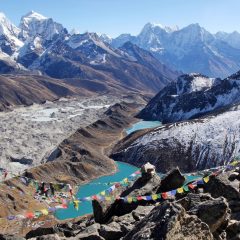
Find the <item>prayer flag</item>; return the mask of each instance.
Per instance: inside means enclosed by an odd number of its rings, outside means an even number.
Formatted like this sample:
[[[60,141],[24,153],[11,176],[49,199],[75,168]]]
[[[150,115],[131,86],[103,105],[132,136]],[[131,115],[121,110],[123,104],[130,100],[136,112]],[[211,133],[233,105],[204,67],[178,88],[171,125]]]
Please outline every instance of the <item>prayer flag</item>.
[[[184,189],[182,187],[177,189],[177,193],[183,193],[184,191]]]
[[[178,190],[172,190],[171,193],[172,196],[175,196],[177,191]]]
[[[152,197],[150,196],[146,196],[146,200],[148,201],[152,200]]]
[[[157,194],[153,194],[152,197],[153,200],[157,200],[158,199],[158,195]]]
[[[192,185],[194,184],[190,184],[187,186],[191,189],[193,189],[197,186]]]
[[[186,185],[184,186],[183,187],[184,191],[187,192],[189,191],[189,189],[187,185]]]
[[[144,199],[143,198],[142,196],[137,196],[137,200],[139,201]]]
[[[205,177],[204,176],[203,181],[206,183],[210,182],[209,181],[209,176]]]
[[[46,209],[42,209],[41,211],[43,215],[46,215],[44,216],[48,215],[48,210]]]
[[[163,199],[167,199],[168,197],[167,192],[163,192],[161,195]]]

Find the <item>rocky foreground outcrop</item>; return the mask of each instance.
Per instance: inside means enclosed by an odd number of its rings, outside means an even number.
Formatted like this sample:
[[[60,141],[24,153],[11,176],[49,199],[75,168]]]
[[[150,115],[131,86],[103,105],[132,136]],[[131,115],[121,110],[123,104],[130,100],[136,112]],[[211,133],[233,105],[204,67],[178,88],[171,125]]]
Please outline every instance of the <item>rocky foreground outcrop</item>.
[[[180,122],[172,124],[167,124],[152,130],[145,130],[136,132],[128,136],[119,143],[112,152],[112,157],[116,160],[122,159],[126,162],[139,166],[148,162],[149,162],[155,165],[158,172],[165,172],[177,166],[184,172],[190,172],[214,167],[225,164],[233,159],[240,154],[239,128],[240,124],[240,105],[236,105],[222,111],[199,119]]]
[[[41,240],[50,239],[57,240],[62,239],[109,240],[145,240],[149,239],[156,240],[165,239],[170,240],[178,240],[182,239],[193,240],[211,240],[215,239],[220,240],[226,239],[231,240],[235,240],[240,239],[240,203],[240,196],[239,189],[234,186],[240,181],[230,182],[228,179],[231,173],[227,172],[216,176],[211,176],[208,182],[198,188],[182,194],[178,194],[166,200],[138,201],[130,203],[127,201],[115,200],[121,202],[119,206],[114,202],[107,204],[104,202],[93,203],[94,210],[102,208],[102,211],[94,211],[94,216],[89,216],[77,221],[72,220],[54,227],[44,228],[40,228],[31,231],[23,238],[19,238],[12,236],[0,236],[0,239],[28,239]],[[175,189],[175,187],[180,186],[180,182],[183,177],[177,168],[161,180],[156,174],[149,178],[141,177],[128,186],[117,189],[119,196],[125,196],[127,191],[127,196],[146,195],[156,193],[158,188],[167,189]],[[170,177],[177,180],[174,182],[166,182]],[[101,219],[107,212],[108,218]],[[239,175],[239,168],[234,174]],[[138,182],[145,182],[141,187]]]

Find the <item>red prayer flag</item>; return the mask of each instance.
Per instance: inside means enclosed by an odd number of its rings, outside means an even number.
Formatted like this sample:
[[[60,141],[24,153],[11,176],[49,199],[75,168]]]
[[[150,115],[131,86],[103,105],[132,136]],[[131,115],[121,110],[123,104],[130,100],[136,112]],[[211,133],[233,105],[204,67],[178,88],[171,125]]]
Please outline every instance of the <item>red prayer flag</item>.
[[[63,207],[61,208],[67,209],[67,205],[65,204],[60,205]]]
[[[95,194],[94,196],[92,196],[93,201],[94,200],[98,200],[98,198]]]
[[[187,186],[191,189],[193,189],[197,186],[192,185],[194,184],[190,184]]]
[[[26,214],[25,217],[30,219],[35,217],[34,213],[30,212]]]
[[[167,199],[167,196],[168,198],[167,192],[164,192],[161,194],[163,199]]]

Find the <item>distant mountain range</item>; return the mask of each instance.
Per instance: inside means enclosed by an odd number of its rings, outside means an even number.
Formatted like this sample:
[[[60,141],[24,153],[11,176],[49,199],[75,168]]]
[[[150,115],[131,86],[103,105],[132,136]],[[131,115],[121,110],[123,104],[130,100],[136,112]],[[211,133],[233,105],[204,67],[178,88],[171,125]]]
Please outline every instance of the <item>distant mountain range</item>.
[[[25,74],[46,75],[53,78],[62,79],[68,84],[84,88],[91,91],[105,93],[113,90],[125,92],[129,91],[136,92],[143,92],[151,95],[155,93],[178,76],[179,72],[173,70],[164,65],[149,52],[131,43],[123,44],[120,49],[115,49],[95,33],[71,34],[60,24],[33,11],[22,17],[19,27],[14,26],[6,17],[4,14],[0,14],[0,73],[7,74]]]
[[[32,11],[21,18],[19,28],[11,23],[4,14],[0,12],[0,74],[11,74],[18,75],[24,74],[48,76],[55,80],[62,79],[66,84],[92,92],[98,92],[103,93],[120,91],[141,92],[148,95],[153,95],[166,86],[184,72],[199,72],[213,76],[227,76],[240,69],[240,34],[236,32],[229,34],[222,32],[211,34],[197,24],[190,25],[182,29],[166,27],[156,24],[146,24],[138,37],[125,34],[113,39],[104,34],[89,33],[79,34],[71,33],[59,23],[38,13]]]
[[[123,34],[116,38],[115,39],[105,38],[112,46],[119,47],[126,42],[129,41],[151,52],[155,57],[168,66],[186,73],[195,72],[201,73],[213,77],[226,77],[240,69],[240,35],[237,31],[229,34],[224,32],[219,32],[216,34],[212,34],[198,24],[192,24],[181,29],[177,27],[172,28],[168,27],[164,27],[158,24],[147,23],[138,36],[133,36],[129,34]]]

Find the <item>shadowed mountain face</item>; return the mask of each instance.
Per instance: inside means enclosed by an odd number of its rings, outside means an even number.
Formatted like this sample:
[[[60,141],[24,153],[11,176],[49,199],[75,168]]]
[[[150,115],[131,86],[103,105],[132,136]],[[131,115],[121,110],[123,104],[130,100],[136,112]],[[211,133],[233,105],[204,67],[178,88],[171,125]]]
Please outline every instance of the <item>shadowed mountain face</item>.
[[[229,106],[240,101],[239,92],[240,94],[240,89],[239,72],[223,80],[219,79],[211,78],[198,74],[193,74],[180,76],[176,82],[172,82],[158,93],[137,116],[147,120],[158,120],[164,123],[174,122],[199,117],[197,116],[203,115],[223,107]]]
[[[128,136],[117,145],[114,150],[112,156],[116,160],[123,159],[125,162],[139,166],[147,162],[154,164],[159,172],[165,172],[177,166],[184,172],[192,172],[198,170],[206,169],[217,166],[223,165],[233,160],[240,153],[239,130],[240,108],[238,104],[222,111],[199,119],[180,122],[172,124],[167,124],[150,131],[139,131]]]
[[[139,91],[138,90],[150,93],[154,93],[171,81],[176,78],[177,73],[164,66],[149,53],[134,45],[130,44],[119,50],[115,50],[105,43],[102,42],[96,34],[85,33],[85,34],[72,36],[66,41],[59,40],[55,42],[53,46],[40,57],[31,64],[30,69],[39,70],[52,77],[70,79],[75,79],[75,83],[79,82],[80,85],[82,80],[91,80],[109,84],[110,85],[123,85],[126,89],[134,91]],[[133,49],[137,58],[131,55]]]

